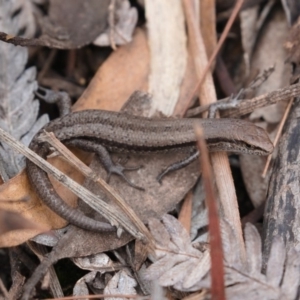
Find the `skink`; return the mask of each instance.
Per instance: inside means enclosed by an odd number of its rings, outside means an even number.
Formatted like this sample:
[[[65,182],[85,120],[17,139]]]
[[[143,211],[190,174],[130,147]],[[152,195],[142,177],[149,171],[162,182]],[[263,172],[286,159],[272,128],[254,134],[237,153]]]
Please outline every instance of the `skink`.
[[[97,152],[108,172],[117,173],[127,180],[123,173],[123,169],[114,166],[106,149],[113,152],[131,152],[176,151],[186,151],[186,149],[193,149],[192,155],[185,160],[170,167],[164,172],[163,176],[170,171],[183,167],[197,157],[195,144],[196,140],[194,129],[195,122],[201,123],[209,151],[223,151],[256,155],[269,155],[273,150],[273,145],[265,130],[249,122],[237,119],[152,119],[130,115],[122,113],[98,110],[88,110],[68,114],[47,124],[42,130],[54,133],[58,139],[67,144],[71,144],[88,151]],[[72,224],[84,229],[102,232],[116,230],[111,225],[91,219],[78,210],[71,207],[65,203],[55,191],[46,173],[27,159],[27,173],[30,181],[41,200],[52,210]],[[41,131],[31,141],[30,148],[45,159],[50,151],[46,143],[40,142],[39,138]]]

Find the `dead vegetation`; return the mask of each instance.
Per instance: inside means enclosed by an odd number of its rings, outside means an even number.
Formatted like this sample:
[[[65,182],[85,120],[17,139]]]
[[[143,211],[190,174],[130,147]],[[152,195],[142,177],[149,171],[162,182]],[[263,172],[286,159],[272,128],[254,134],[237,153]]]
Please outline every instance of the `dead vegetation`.
[[[298,222],[300,218],[299,196],[300,98],[299,68],[300,62],[299,23],[300,7],[297,0],[268,1],[152,0],[63,0],[0,0],[0,172],[3,183],[0,188],[0,299],[31,299],[35,298],[78,299],[100,298],[113,299],[299,299],[300,268]],[[55,105],[39,102],[35,94],[39,85],[55,91],[66,91],[73,101],[72,111],[96,109],[116,111],[153,118],[206,117],[206,111],[217,103],[219,117],[248,119],[268,132],[276,148],[269,158],[245,155],[235,156],[224,152],[206,153],[205,142],[198,128],[201,159],[165,177],[161,185],[156,179],[161,170],[184,157],[184,153],[112,154],[114,161],[142,167],[128,174],[130,181],[144,190],[134,188],[115,175],[106,183],[107,173],[96,157],[74,148],[69,151],[51,136],[44,137],[54,149],[47,163],[26,148],[34,136],[51,119],[59,117]],[[116,232],[99,233],[85,230],[69,224],[47,207],[30,186],[25,171],[25,156],[31,158],[50,174],[54,188],[67,203],[93,218],[119,226]],[[233,95],[238,95],[238,101],[232,104]]]

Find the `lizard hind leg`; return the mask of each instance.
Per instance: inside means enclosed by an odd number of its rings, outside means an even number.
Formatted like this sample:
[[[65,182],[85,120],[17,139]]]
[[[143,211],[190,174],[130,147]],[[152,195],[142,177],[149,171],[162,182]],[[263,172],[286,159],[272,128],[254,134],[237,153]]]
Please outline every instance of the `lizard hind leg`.
[[[180,169],[185,167],[198,158],[199,154],[199,151],[195,150],[197,151],[194,151],[187,157],[182,160],[177,162],[170,165],[161,172],[157,177],[157,181],[161,184],[162,179],[169,173]]]
[[[113,174],[120,176],[124,180],[132,187],[139,190],[144,190],[143,188],[136,185],[130,181],[124,173],[124,172],[137,170],[141,168],[141,166],[131,167],[125,167],[118,163],[113,162],[109,153],[105,147],[98,143],[94,141],[83,139],[78,138],[67,141],[66,144],[77,147],[85,151],[96,153],[105,169],[107,172],[107,177],[106,181],[108,182]]]

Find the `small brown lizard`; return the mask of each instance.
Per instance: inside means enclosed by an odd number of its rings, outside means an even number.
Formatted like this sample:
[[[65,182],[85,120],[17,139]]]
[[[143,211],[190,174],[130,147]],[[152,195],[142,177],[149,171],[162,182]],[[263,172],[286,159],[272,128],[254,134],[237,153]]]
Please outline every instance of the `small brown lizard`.
[[[106,149],[113,152],[143,152],[164,151],[192,149],[192,154],[184,160],[169,167],[158,177],[159,180],[169,172],[184,167],[197,157],[198,153],[195,146],[196,139],[194,131],[195,122],[200,123],[203,128],[209,151],[224,151],[257,155],[269,155],[273,150],[273,145],[268,136],[266,131],[249,122],[237,119],[152,119],[115,112],[96,110],[88,110],[69,114],[53,121],[46,125],[43,130],[54,133],[63,143],[75,145],[84,150],[95,152],[99,155],[104,166],[109,174],[114,173],[123,177],[128,183],[132,185],[122,172],[127,169],[118,165],[114,165]],[[72,224],[85,229],[96,231],[110,231],[115,229],[111,225],[97,221],[86,216],[78,210],[70,207],[61,199],[54,189],[46,173],[27,159],[27,174],[32,185],[43,202],[54,211]],[[50,151],[47,144],[39,141],[40,131],[34,138],[30,145],[31,149],[41,156],[45,158]]]

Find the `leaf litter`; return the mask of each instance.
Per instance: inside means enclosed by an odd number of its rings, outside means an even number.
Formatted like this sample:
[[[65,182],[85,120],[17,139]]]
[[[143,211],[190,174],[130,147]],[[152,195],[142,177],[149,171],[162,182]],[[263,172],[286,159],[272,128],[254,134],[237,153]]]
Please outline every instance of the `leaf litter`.
[[[162,114],[170,115],[175,106],[174,98],[184,100],[193,88],[198,79],[199,68],[193,52],[199,46],[198,42],[186,48],[186,39],[190,39],[192,25],[188,23],[188,36],[183,27],[180,40],[174,33],[168,32],[168,20],[177,8],[170,3],[164,5],[146,1],[132,7],[128,1],[111,0],[103,2],[100,11],[97,2],[63,1],[50,0],[48,8],[44,1],[1,1],[0,2],[0,39],[8,43],[1,42],[0,54],[0,126],[27,145],[35,134],[48,120],[48,116],[35,98],[34,92],[37,88],[35,60],[45,61],[47,50],[41,48],[30,52],[28,61],[28,49],[8,44],[31,45],[42,45],[62,49],[83,49],[65,54],[69,64],[58,68],[61,74],[71,74],[71,78],[64,78],[80,90],[86,87],[84,82],[91,82],[73,109],[100,109],[119,110],[135,90],[152,91],[154,103],[158,103]],[[155,177],[162,167],[176,160],[175,156],[166,157],[155,154],[154,158],[129,157],[129,163],[138,163],[146,166],[136,174],[130,174],[132,179],[146,187],[146,193],[139,193],[127,187],[117,178],[112,178],[111,185],[118,190],[130,206],[134,208],[143,222],[147,224],[156,242],[155,254],[151,254],[145,262],[145,247],[140,241],[124,255],[128,258],[123,261],[120,256],[133,238],[124,231],[120,237],[115,234],[103,235],[92,233],[70,226],[62,233],[51,231],[34,238],[35,242],[53,247],[34,274],[25,285],[23,299],[27,299],[36,283],[41,279],[50,265],[64,258],[71,258],[79,267],[91,271],[72,283],[74,296],[102,293],[106,295],[119,294],[142,295],[141,290],[155,297],[150,285],[157,284],[168,289],[174,297],[180,298],[178,291],[186,293],[205,291],[209,298],[212,280],[210,251],[206,227],[208,222],[203,200],[194,206],[197,210],[192,219],[192,241],[189,234],[174,216],[165,214],[171,211],[175,216],[179,209],[178,203],[196,183],[199,190],[197,164],[167,178],[160,187],[155,181]],[[226,299],[296,299],[299,285],[299,253],[296,247],[286,247],[286,242],[279,235],[267,242],[271,245],[268,256],[261,250],[265,242],[254,225],[247,223],[244,229],[244,243],[241,235],[242,231],[237,222],[227,219],[229,209],[236,217],[239,213],[234,207],[226,208],[221,201],[221,228],[224,258],[224,278]],[[257,96],[264,90],[273,91],[287,85],[288,77],[295,77],[288,64],[283,68],[285,58],[281,46],[275,52],[271,42],[264,41],[272,50],[264,50],[260,36],[273,36],[273,42],[278,46],[278,37],[268,31],[269,19],[279,26],[276,33],[283,33],[284,13],[291,24],[295,22],[296,8],[291,16],[291,3],[286,3],[284,12],[274,5],[274,1],[268,1],[264,7],[246,5],[240,14],[242,42],[243,48],[240,63],[225,46],[223,54],[227,73],[216,64],[218,85],[222,74],[224,82],[234,82],[237,89],[253,78],[256,68],[266,69],[270,66],[254,61],[277,61],[277,74],[255,91]],[[1,246],[14,246],[24,242],[46,228],[59,228],[66,224],[43,206],[31,190],[23,173],[4,184],[0,190],[1,204],[1,221],[6,219],[6,209],[22,213],[19,221],[6,228],[10,234],[2,233],[0,239]],[[109,45],[115,50],[98,69],[96,74],[87,73],[90,66],[86,62],[76,65],[82,58],[82,50],[93,59],[92,48],[83,46],[93,42],[97,45]],[[0,149],[4,181],[14,176],[24,167],[24,159],[3,145]],[[0,288],[0,292],[15,299],[21,295],[24,278],[14,272],[12,289]],[[140,96],[128,105],[133,114],[150,115],[154,110]],[[252,115],[252,119],[262,119],[270,124],[278,121],[280,109],[276,115],[267,108]],[[285,44],[292,50],[293,63],[297,63],[297,34]],[[52,274],[48,282],[52,295],[58,297],[64,294],[52,288],[56,279]],[[156,24],[154,9],[159,7],[166,23]],[[179,44],[168,51],[171,42],[162,47],[166,39],[159,32],[167,33],[167,38]],[[186,11],[181,11],[177,24],[191,20]],[[264,202],[264,195],[257,196],[251,191],[253,204]],[[66,166],[66,173],[83,180],[72,168]],[[60,53],[49,68],[56,71]],[[75,197],[64,191],[67,201],[75,202]],[[223,14],[218,12],[218,23],[228,12],[224,7]],[[162,68],[166,70],[176,69],[176,76],[172,77],[173,72],[156,71]],[[216,14],[201,4],[207,15]],[[146,15],[145,25],[135,27]],[[237,42],[234,34],[226,43]],[[23,216],[29,217],[30,222],[23,222]],[[225,89],[219,93],[228,96]],[[105,171],[99,170],[100,175],[105,176]],[[191,218],[190,212],[186,212],[186,218]],[[23,226],[25,231],[14,230]],[[163,26],[156,30],[154,24]],[[257,58],[256,53],[262,54],[262,58]],[[198,10],[196,0],[193,9]],[[100,42],[94,39],[100,34]],[[284,37],[289,29],[285,26]],[[190,7],[186,0],[185,9]],[[102,167],[93,162],[97,169]],[[81,69],[79,77],[76,68]],[[266,122],[263,127],[270,129]],[[148,24],[148,36],[145,28]],[[90,208],[84,208],[90,214]],[[165,297],[161,293],[158,299]],[[163,11],[170,4],[167,12]],[[61,164],[55,157],[56,164]],[[51,80],[52,73],[47,74]],[[160,47],[167,51],[159,51]]]

